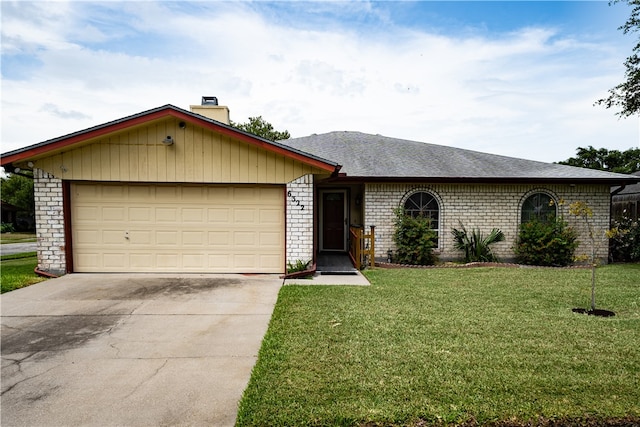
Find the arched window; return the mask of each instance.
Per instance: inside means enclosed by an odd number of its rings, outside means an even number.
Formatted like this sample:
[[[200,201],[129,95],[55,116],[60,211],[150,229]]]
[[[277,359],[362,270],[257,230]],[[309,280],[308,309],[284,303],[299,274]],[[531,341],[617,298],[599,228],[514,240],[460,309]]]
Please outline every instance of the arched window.
[[[548,194],[541,192],[537,192],[528,196],[523,203],[521,214],[521,223],[537,220],[538,221],[548,221],[556,217],[556,204],[554,199]]]
[[[404,201],[404,209],[405,213],[413,217],[423,216],[429,218],[431,221],[431,228],[438,233],[439,227],[439,216],[440,208],[437,200],[431,193],[420,191],[412,194]]]

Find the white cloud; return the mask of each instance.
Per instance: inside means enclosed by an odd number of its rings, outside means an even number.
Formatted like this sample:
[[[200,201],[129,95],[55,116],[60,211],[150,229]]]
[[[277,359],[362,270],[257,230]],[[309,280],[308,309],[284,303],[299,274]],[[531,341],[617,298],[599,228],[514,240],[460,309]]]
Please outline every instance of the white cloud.
[[[438,34],[403,28],[369,3],[281,4],[277,7],[318,8],[313,25],[298,21],[291,23],[275,12],[250,3],[164,3],[142,2],[94,4],[90,3],[18,3],[6,9],[3,1],[3,68],[9,55],[26,52],[39,61],[21,78],[2,79],[2,152],[11,150],[169,103],[184,108],[199,101],[201,95],[215,95],[230,108],[234,122],[261,115],[279,129],[288,129],[294,137],[337,130],[354,130],[546,161],[559,161],[574,155],[578,145],[625,149],[638,145],[638,119],[618,120],[612,112],[591,105],[621,78],[621,63],[628,52],[614,43],[562,34],[557,28],[526,27],[516,32],[494,36]],[[350,26],[330,18],[348,4],[361,16],[377,20],[381,26],[376,34],[364,31],[361,25]]]

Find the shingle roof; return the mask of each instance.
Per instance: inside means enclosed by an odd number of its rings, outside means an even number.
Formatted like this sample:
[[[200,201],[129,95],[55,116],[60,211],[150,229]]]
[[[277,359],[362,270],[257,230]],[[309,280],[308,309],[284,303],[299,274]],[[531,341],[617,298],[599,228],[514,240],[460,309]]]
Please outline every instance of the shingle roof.
[[[508,157],[446,146],[349,131],[337,131],[329,133],[285,140],[280,142],[294,148],[326,159],[330,159],[342,165],[341,172],[348,177],[403,179],[415,178],[441,180],[562,180],[586,180],[594,182],[638,182],[638,177],[595,170]]]

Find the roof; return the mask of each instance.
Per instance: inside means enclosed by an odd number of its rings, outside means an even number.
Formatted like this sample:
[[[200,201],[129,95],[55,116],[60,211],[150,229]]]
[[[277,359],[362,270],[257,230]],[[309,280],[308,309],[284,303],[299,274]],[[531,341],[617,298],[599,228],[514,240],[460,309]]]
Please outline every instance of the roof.
[[[407,180],[424,179],[444,182],[467,181],[482,182],[505,181],[522,182],[535,181],[540,182],[575,181],[613,184],[640,182],[640,177],[628,175],[502,156],[446,146],[349,131],[337,131],[328,133],[280,141],[282,143],[299,150],[324,158],[332,159],[342,165],[341,172],[345,179]]]
[[[168,104],[159,107],[96,126],[5,153],[0,155],[0,165],[4,167],[9,166],[16,162],[29,160],[35,156],[42,156],[60,149],[114,132],[150,122],[154,120],[170,117],[174,117],[215,131],[242,141],[288,157],[332,172],[340,168],[338,164],[330,160],[324,159],[319,157],[276,142],[271,141],[195,113]]]
[[[627,195],[640,194],[640,181],[639,183],[628,185],[620,191],[615,194],[616,196],[623,195]],[[634,175],[640,178],[640,171],[636,172],[635,172],[631,175]]]

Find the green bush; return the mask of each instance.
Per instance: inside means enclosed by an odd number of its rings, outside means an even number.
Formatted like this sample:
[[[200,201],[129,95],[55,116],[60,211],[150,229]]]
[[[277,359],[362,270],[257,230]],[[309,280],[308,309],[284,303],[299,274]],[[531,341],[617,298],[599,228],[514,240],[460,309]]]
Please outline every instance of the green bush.
[[[488,236],[484,236],[480,230],[476,228],[469,233],[461,222],[460,224],[461,229],[452,228],[452,233],[454,237],[454,247],[464,252],[464,260],[466,263],[475,262],[497,262],[498,260],[491,250],[490,245],[505,240],[504,234],[497,228],[492,229]]]
[[[613,262],[636,262],[640,261],[640,225],[638,221],[634,221],[628,217],[623,217],[622,219],[614,220],[611,228],[616,231],[611,239],[610,244],[611,258]]]
[[[13,224],[9,223],[1,223],[0,228],[0,232],[3,233],[10,232],[14,232],[15,230]]]
[[[393,261],[401,264],[418,265],[433,265],[438,260],[433,250],[437,245],[437,233],[431,227],[431,222],[429,218],[421,216],[413,217],[404,213],[402,209],[396,210],[395,231],[393,238],[396,245],[396,254]]]
[[[520,227],[519,234],[515,249],[516,259],[518,263],[530,265],[553,266],[566,266],[572,263],[574,259],[574,251],[578,245],[577,234],[563,219],[553,218],[547,221],[542,221],[536,220],[524,223]]]

